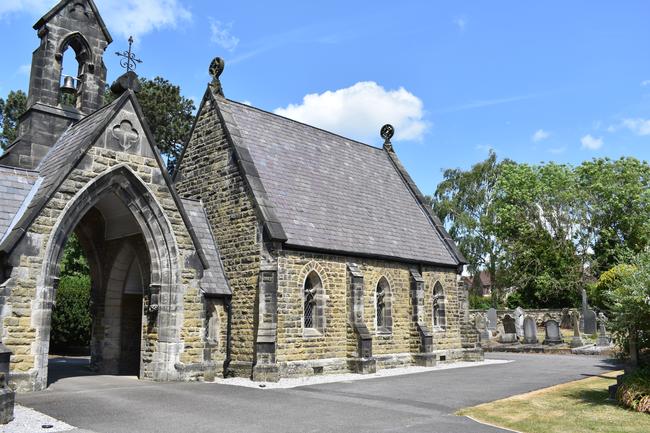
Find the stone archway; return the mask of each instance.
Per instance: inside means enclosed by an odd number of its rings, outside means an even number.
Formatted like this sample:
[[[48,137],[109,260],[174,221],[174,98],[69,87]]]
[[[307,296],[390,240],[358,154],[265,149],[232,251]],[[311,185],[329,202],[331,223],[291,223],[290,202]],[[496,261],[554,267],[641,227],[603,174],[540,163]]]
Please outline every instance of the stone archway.
[[[68,203],[58,219],[49,237],[43,259],[42,272],[37,282],[36,298],[32,308],[32,315],[35,319],[36,336],[35,347],[35,375],[31,389],[43,389],[47,383],[48,352],[52,303],[59,276],[61,255],[69,234],[78,227],[83,217],[108,196],[114,197],[128,210],[138,229],[143,249],[148,260],[146,265],[138,264],[140,272],[144,266],[147,271],[143,297],[146,328],[143,332],[141,367],[139,372],[141,377],[157,380],[175,380],[178,374],[175,368],[182,346],[180,342],[180,313],[182,308],[178,270],[178,251],[170,223],[152,193],[127,166],[118,166],[88,184]],[[93,283],[93,290],[107,295],[106,289],[116,289],[109,284],[111,274],[114,278],[113,284],[124,284],[129,275],[133,260],[126,271],[120,275],[116,269],[125,266],[129,259],[117,253],[109,266],[102,266],[104,280],[99,284]],[[104,344],[100,352],[106,349]]]
[[[141,375],[142,337],[147,318],[143,310],[143,302],[147,287],[149,287],[149,270],[147,253],[141,236],[132,236],[112,241],[104,258],[108,275],[93,298],[93,324],[91,342],[91,364],[94,370],[102,374],[118,374]]]

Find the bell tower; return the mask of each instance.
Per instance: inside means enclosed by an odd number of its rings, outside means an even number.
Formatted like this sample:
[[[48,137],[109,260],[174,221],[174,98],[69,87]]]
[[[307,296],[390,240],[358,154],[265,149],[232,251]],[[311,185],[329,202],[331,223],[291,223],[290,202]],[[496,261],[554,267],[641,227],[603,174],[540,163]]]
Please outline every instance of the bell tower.
[[[106,70],[103,60],[104,50],[113,41],[92,0],[61,0],[33,26],[40,40],[39,46],[33,53],[27,106],[27,110],[20,119],[17,139],[0,158],[0,164],[30,169],[35,168],[69,125],[81,119],[101,107],[105,90]],[[63,75],[64,56],[67,65],[76,62],[77,68]]]

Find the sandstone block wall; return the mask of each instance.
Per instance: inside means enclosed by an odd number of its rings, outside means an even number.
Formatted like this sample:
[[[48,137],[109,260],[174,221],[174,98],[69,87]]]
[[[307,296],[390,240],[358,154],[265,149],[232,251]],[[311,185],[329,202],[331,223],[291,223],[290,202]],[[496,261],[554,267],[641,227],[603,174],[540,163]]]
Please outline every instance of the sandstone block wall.
[[[184,197],[202,200],[223,259],[224,269],[233,293],[232,300],[232,366],[240,375],[249,375],[253,360],[253,353],[255,330],[255,303],[260,265],[260,243],[258,239],[258,223],[252,198],[234,158],[233,150],[228,141],[215,108],[207,102],[200,115],[180,166],[181,177],[176,180],[177,192]]]
[[[310,366],[325,366],[324,372],[347,368],[340,360],[350,357],[355,345],[349,324],[348,300],[350,283],[348,276],[347,263],[357,263],[364,276],[364,322],[373,335],[373,354],[378,360],[379,369],[412,363],[409,353],[415,353],[419,344],[413,331],[409,265],[401,263],[352,257],[285,250],[278,256],[278,314],[277,361],[287,374],[309,374],[309,366],[301,365],[301,361],[309,361]],[[442,268],[425,268],[423,273],[425,281],[427,324],[432,327],[432,293],[434,284],[439,280],[445,290],[447,325],[444,330],[438,330],[434,335],[435,350],[451,354],[446,359],[457,358],[461,349],[456,274],[454,270]],[[305,331],[303,325],[303,285],[306,277],[314,269],[321,278],[326,298],[326,329],[320,336]],[[392,332],[388,334],[379,331],[376,325],[376,310],[375,297],[377,284],[382,277],[386,278],[390,286]]]

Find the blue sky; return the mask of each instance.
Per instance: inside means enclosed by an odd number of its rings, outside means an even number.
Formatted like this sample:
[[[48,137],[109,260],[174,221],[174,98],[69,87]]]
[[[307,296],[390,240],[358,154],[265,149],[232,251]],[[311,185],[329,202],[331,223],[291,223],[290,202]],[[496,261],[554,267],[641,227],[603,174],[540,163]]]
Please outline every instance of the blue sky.
[[[379,130],[384,122],[396,125],[394,147],[424,193],[433,193],[444,168],[468,167],[486,157],[488,149],[494,148],[498,156],[525,162],[555,161],[576,164],[596,156],[650,158],[650,4],[646,1],[445,2],[423,1],[275,1],[95,0],[114,38],[105,55],[110,82],[121,73],[114,51],[125,49],[129,34],[136,38],[135,52],[144,60],[136,72],[145,77],[160,75],[181,86],[184,96],[200,99],[209,80],[208,65],[215,55],[227,59],[222,81],[226,96],[380,146]],[[0,71],[0,96],[5,96],[10,89],[27,89],[31,53],[39,43],[32,24],[56,2],[49,0],[2,0],[0,7],[0,46],[4,54]]]

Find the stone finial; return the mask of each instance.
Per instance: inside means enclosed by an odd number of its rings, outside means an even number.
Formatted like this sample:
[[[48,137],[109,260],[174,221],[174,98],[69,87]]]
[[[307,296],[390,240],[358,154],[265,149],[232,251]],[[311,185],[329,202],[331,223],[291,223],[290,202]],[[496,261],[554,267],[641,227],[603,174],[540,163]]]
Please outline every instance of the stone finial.
[[[118,96],[127,91],[127,90],[131,90],[136,93],[140,92],[141,88],[140,82],[136,73],[132,71],[128,71],[116,79],[116,81],[112,84],[110,89],[112,93]]]
[[[392,144],[390,140],[393,136],[395,131],[393,126],[389,124],[386,124],[381,128],[380,133],[381,137],[385,140],[383,145],[385,149],[389,151],[393,151],[393,149]]]
[[[223,90],[219,78],[225,67],[225,63],[223,59],[219,57],[215,57],[212,61],[209,67],[209,73],[212,77],[211,85],[217,94],[224,96]]]

